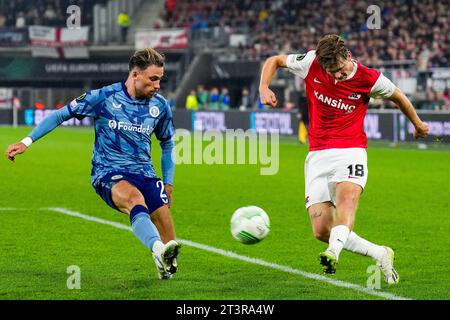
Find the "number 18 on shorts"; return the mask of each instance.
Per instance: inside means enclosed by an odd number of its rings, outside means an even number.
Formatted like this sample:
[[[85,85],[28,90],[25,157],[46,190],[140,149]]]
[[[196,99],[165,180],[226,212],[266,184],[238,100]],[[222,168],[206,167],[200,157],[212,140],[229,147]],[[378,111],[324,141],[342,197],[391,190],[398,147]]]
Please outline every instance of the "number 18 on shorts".
[[[341,149],[328,149],[308,152],[305,162],[305,204],[307,208],[313,204],[330,201],[335,205],[336,189],[336,183],[347,181],[360,185],[364,190],[367,180],[368,173],[367,160],[367,154],[365,148],[343,148]]]

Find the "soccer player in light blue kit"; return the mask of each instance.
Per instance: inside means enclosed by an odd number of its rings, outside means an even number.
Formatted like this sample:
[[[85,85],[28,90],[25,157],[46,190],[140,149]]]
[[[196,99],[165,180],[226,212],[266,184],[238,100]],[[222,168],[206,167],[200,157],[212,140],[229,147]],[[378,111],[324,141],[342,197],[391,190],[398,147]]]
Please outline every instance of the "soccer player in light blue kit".
[[[167,102],[161,95],[157,94],[164,71],[164,57],[154,49],[147,48],[134,52],[129,62],[129,75],[126,82],[120,82],[95,90],[89,91],[47,117],[26,137],[18,143],[10,145],[5,153],[12,162],[16,155],[25,152],[30,145],[51,131],[63,122],[73,117],[81,119],[87,116],[94,118],[95,141],[92,159],[91,181],[95,190],[110,207],[129,215],[133,233],[152,251],[160,279],[169,279],[177,270],[177,259],[180,246],[175,240],[175,233],[172,219],[169,209],[172,196],[174,169],[172,154],[174,146],[172,138],[175,130],[172,119],[172,114]],[[162,170],[163,180],[157,179],[151,158],[151,139],[153,132],[160,142],[162,150]]]

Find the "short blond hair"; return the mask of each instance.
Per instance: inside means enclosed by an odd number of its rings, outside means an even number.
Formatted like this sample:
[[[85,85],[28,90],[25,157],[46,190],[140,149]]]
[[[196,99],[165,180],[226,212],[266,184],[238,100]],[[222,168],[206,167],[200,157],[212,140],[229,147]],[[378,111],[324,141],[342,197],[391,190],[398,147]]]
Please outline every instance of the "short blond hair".
[[[165,62],[165,58],[163,54],[159,52],[152,48],[142,48],[144,49],[137,50],[131,57],[129,61],[129,71],[133,70],[136,67],[141,70],[144,70],[150,66],[154,65],[158,67],[163,67]]]

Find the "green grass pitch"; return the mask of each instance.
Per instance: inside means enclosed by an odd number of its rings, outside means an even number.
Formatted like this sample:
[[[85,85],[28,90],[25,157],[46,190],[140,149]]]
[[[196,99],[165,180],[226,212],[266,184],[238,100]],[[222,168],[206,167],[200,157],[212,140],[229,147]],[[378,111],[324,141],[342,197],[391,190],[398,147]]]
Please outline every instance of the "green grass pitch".
[[[58,207],[129,226],[128,218],[108,207],[90,186],[90,161],[93,143],[93,130],[88,128],[59,128],[35,144],[13,164],[4,157],[0,162],[0,299],[152,299],[165,300],[188,299],[257,299],[292,300],[315,299],[385,299],[380,296],[273,268],[206,251],[186,244],[182,248],[179,273],[170,281],[158,281],[150,252],[128,231],[41,208]],[[310,224],[304,205],[304,184],[303,163],[308,149],[290,139],[283,139],[280,145],[280,167],[277,175],[261,176],[259,165],[177,165],[175,173],[174,201],[172,211],[178,238],[229,251],[251,258],[313,274],[321,274],[317,256],[327,246],[313,238]],[[396,266],[401,278],[399,285],[389,286],[382,282],[379,292],[410,299],[450,299],[450,283],[449,249],[450,245],[450,153],[446,150],[393,149],[382,147],[368,148],[369,178],[357,212],[355,232],[373,242],[391,246],[396,252]],[[271,232],[265,240],[255,245],[243,245],[233,240],[229,228],[229,219],[236,208],[246,205],[256,205],[265,209],[271,218]],[[371,259],[343,251],[336,275],[327,277],[365,289],[369,275],[367,268],[375,263]],[[8,145],[26,136],[30,129],[1,127],[0,140],[3,152]],[[72,265],[80,267],[80,289],[67,289],[67,268]],[[159,147],[155,142],[152,154],[159,173]]]

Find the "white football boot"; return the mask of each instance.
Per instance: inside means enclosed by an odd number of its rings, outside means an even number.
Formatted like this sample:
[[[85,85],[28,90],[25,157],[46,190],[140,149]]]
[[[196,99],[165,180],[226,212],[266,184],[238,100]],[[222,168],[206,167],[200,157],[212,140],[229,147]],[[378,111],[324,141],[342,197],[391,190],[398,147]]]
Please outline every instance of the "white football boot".
[[[399,282],[399,276],[397,272],[394,267],[394,252],[391,248],[384,246],[382,247],[387,251],[383,255],[378,261],[377,259],[377,264],[381,269],[383,272],[385,281],[389,284],[395,284]]]
[[[162,246],[155,246],[153,254],[153,258],[158,272],[159,278],[164,280],[172,278],[172,274],[176,273],[178,268],[177,261],[178,253],[179,255],[180,244],[173,239],[166,244]]]
[[[162,262],[162,257],[157,255],[153,254],[153,259],[155,263],[158,273],[159,279],[164,280],[166,280],[171,279],[172,275],[167,271],[165,269]]]
[[[165,245],[165,249],[162,256],[163,256],[163,262],[165,266],[166,271],[168,271],[171,275],[177,272],[178,268],[177,259],[181,245],[177,242],[175,240],[171,240]]]

